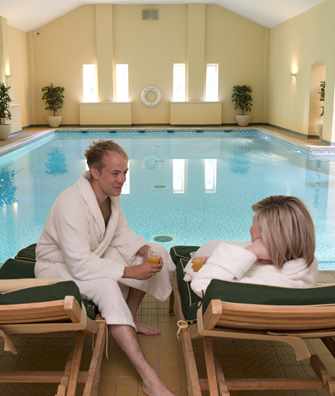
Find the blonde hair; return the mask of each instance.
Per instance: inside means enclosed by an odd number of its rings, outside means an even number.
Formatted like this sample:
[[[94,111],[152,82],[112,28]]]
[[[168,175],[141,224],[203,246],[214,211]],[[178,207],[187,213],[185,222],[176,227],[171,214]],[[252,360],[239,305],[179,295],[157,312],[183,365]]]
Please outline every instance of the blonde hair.
[[[109,152],[114,152],[119,154],[127,158],[128,158],[127,154],[121,146],[111,140],[105,140],[107,141],[99,140],[101,141],[96,141],[86,150],[85,155],[87,163],[89,168],[94,167],[100,170],[104,167],[103,161],[103,157]]]
[[[279,196],[271,196],[256,203],[251,207],[255,213],[255,223],[259,226],[262,240],[268,250],[273,264],[281,269],[286,261],[300,258],[304,258],[308,266],[313,263],[315,251],[315,234],[313,221],[307,209],[301,200],[295,197],[277,195]]]

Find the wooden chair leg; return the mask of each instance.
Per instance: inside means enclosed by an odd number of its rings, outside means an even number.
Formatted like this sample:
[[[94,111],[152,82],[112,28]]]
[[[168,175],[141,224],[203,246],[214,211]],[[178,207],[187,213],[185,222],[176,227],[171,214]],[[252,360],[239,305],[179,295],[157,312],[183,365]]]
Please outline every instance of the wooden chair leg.
[[[183,350],[183,355],[187,379],[188,396],[201,396],[200,380],[194,354],[191,338],[190,334],[188,329],[183,329],[180,334],[180,337]]]
[[[329,381],[328,384],[327,389],[330,396],[335,396],[335,381],[331,380],[333,381]]]
[[[56,392],[55,396],[65,396],[66,394],[66,386],[65,384],[61,382],[58,386],[57,389],[57,394]]]
[[[218,385],[216,373],[215,363],[213,349],[212,341],[209,337],[204,337],[203,340],[203,344],[205,360],[207,373],[209,392],[210,396],[219,396],[218,391]]]
[[[322,341],[332,355],[335,357],[335,338],[333,337],[324,337],[326,338],[322,338]]]
[[[174,315],[174,309],[175,299],[174,292],[172,291],[169,298],[169,315]]]
[[[100,380],[102,357],[103,359],[105,342],[106,332],[106,325],[103,320],[99,324],[99,329],[96,335],[94,346],[91,359],[86,382],[83,391],[83,396],[93,396],[98,394],[99,378]]]
[[[57,388],[57,394],[56,392],[55,396],[64,396],[66,395],[66,391],[69,381],[69,377],[71,372],[71,368],[73,356],[73,352],[75,352],[72,350],[69,355],[67,359],[66,364],[64,369],[64,373],[62,378]]]
[[[81,333],[76,336],[75,348],[74,346],[74,348],[72,360],[70,371],[68,387],[67,389],[66,396],[76,396],[76,391],[78,382],[79,370],[80,372],[81,359],[84,346],[85,334]]]
[[[312,355],[310,359],[310,363],[315,373],[317,374],[321,381],[323,385],[327,384],[329,381],[330,380],[328,372],[326,368],[323,363],[317,355]]]
[[[225,378],[224,373],[222,367],[220,363],[217,359],[215,359],[216,373],[218,381],[220,396],[230,396],[230,393],[228,387],[227,387]]]

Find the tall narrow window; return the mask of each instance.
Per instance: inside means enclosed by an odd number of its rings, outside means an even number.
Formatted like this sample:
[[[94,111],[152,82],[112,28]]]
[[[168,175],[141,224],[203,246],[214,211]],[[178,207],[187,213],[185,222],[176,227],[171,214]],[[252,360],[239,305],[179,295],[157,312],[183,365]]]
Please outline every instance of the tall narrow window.
[[[129,100],[129,92],[128,71],[128,64],[116,64],[115,85],[115,101],[118,102],[128,102]]]
[[[173,191],[173,193],[177,193],[181,194],[185,192],[185,159],[174,159],[173,158],[172,163]]]
[[[83,73],[83,96],[82,98],[83,102],[97,102],[98,100],[98,95],[97,72],[97,68],[96,64],[84,64],[82,69]]]
[[[217,168],[217,159],[204,159],[204,188],[206,193],[215,193],[216,191]]]
[[[14,202],[13,203],[13,210],[14,216],[17,216],[18,214],[18,202],[16,201]]]
[[[173,78],[172,97],[172,101],[177,102],[185,102],[186,98],[186,71],[185,64],[183,63],[176,63],[174,64],[173,65]]]
[[[219,69],[218,64],[207,64],[206,69],[206,78],[205,97],[205,101],[218,101],[219,97],[218,93],[219,83]]]
[[[82,166],[84,171],[88,171],[89,169],[86,159],[83,159],[82,162]]]
[[[126,179],[123,185],[121,194],[126,195],[130,194],[130,168],[131,162],[132,161],[128,160],[128,171],[126,177]]]

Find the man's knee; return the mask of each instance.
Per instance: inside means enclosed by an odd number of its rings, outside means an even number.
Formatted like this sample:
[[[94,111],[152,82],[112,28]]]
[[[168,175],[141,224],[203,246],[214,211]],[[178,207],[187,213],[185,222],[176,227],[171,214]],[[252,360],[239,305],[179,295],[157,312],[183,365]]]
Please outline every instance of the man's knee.
[[[118,296],[123,296],[120,286],[118,282],[112,279],[100,279],[98,280],[83,282],[79,285],[82,294],[83,294],[94,301],[97,300],[113,299],[113,300],[118,298]]]

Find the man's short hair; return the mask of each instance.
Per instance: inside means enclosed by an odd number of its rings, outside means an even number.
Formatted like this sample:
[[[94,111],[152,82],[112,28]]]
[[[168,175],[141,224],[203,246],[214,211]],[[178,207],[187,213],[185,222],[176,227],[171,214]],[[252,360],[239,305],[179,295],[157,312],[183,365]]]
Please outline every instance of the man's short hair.
[[[103,162],[103,158],[108,152],[112,152],[117,153],[127,158],[128,158],[127,154],[121,146],[111,140],[102,140],[93,142],[91,146],[86,150],[85,155],[87,163],[89,168],[94,167],[100,171],[104,166]]]
[[[273,264],[281,269],[284,263],[290,260],[301,258],[305,259],[307,265],[311,265],[314,260],[315,248],[315,234],[313,221],[307,209],[301,200],[295,197],[278,195],[279,196],[271,196],[256,203],[251,207],[255,213],[254,219],[260,230],[262,240],[268,250]]]

